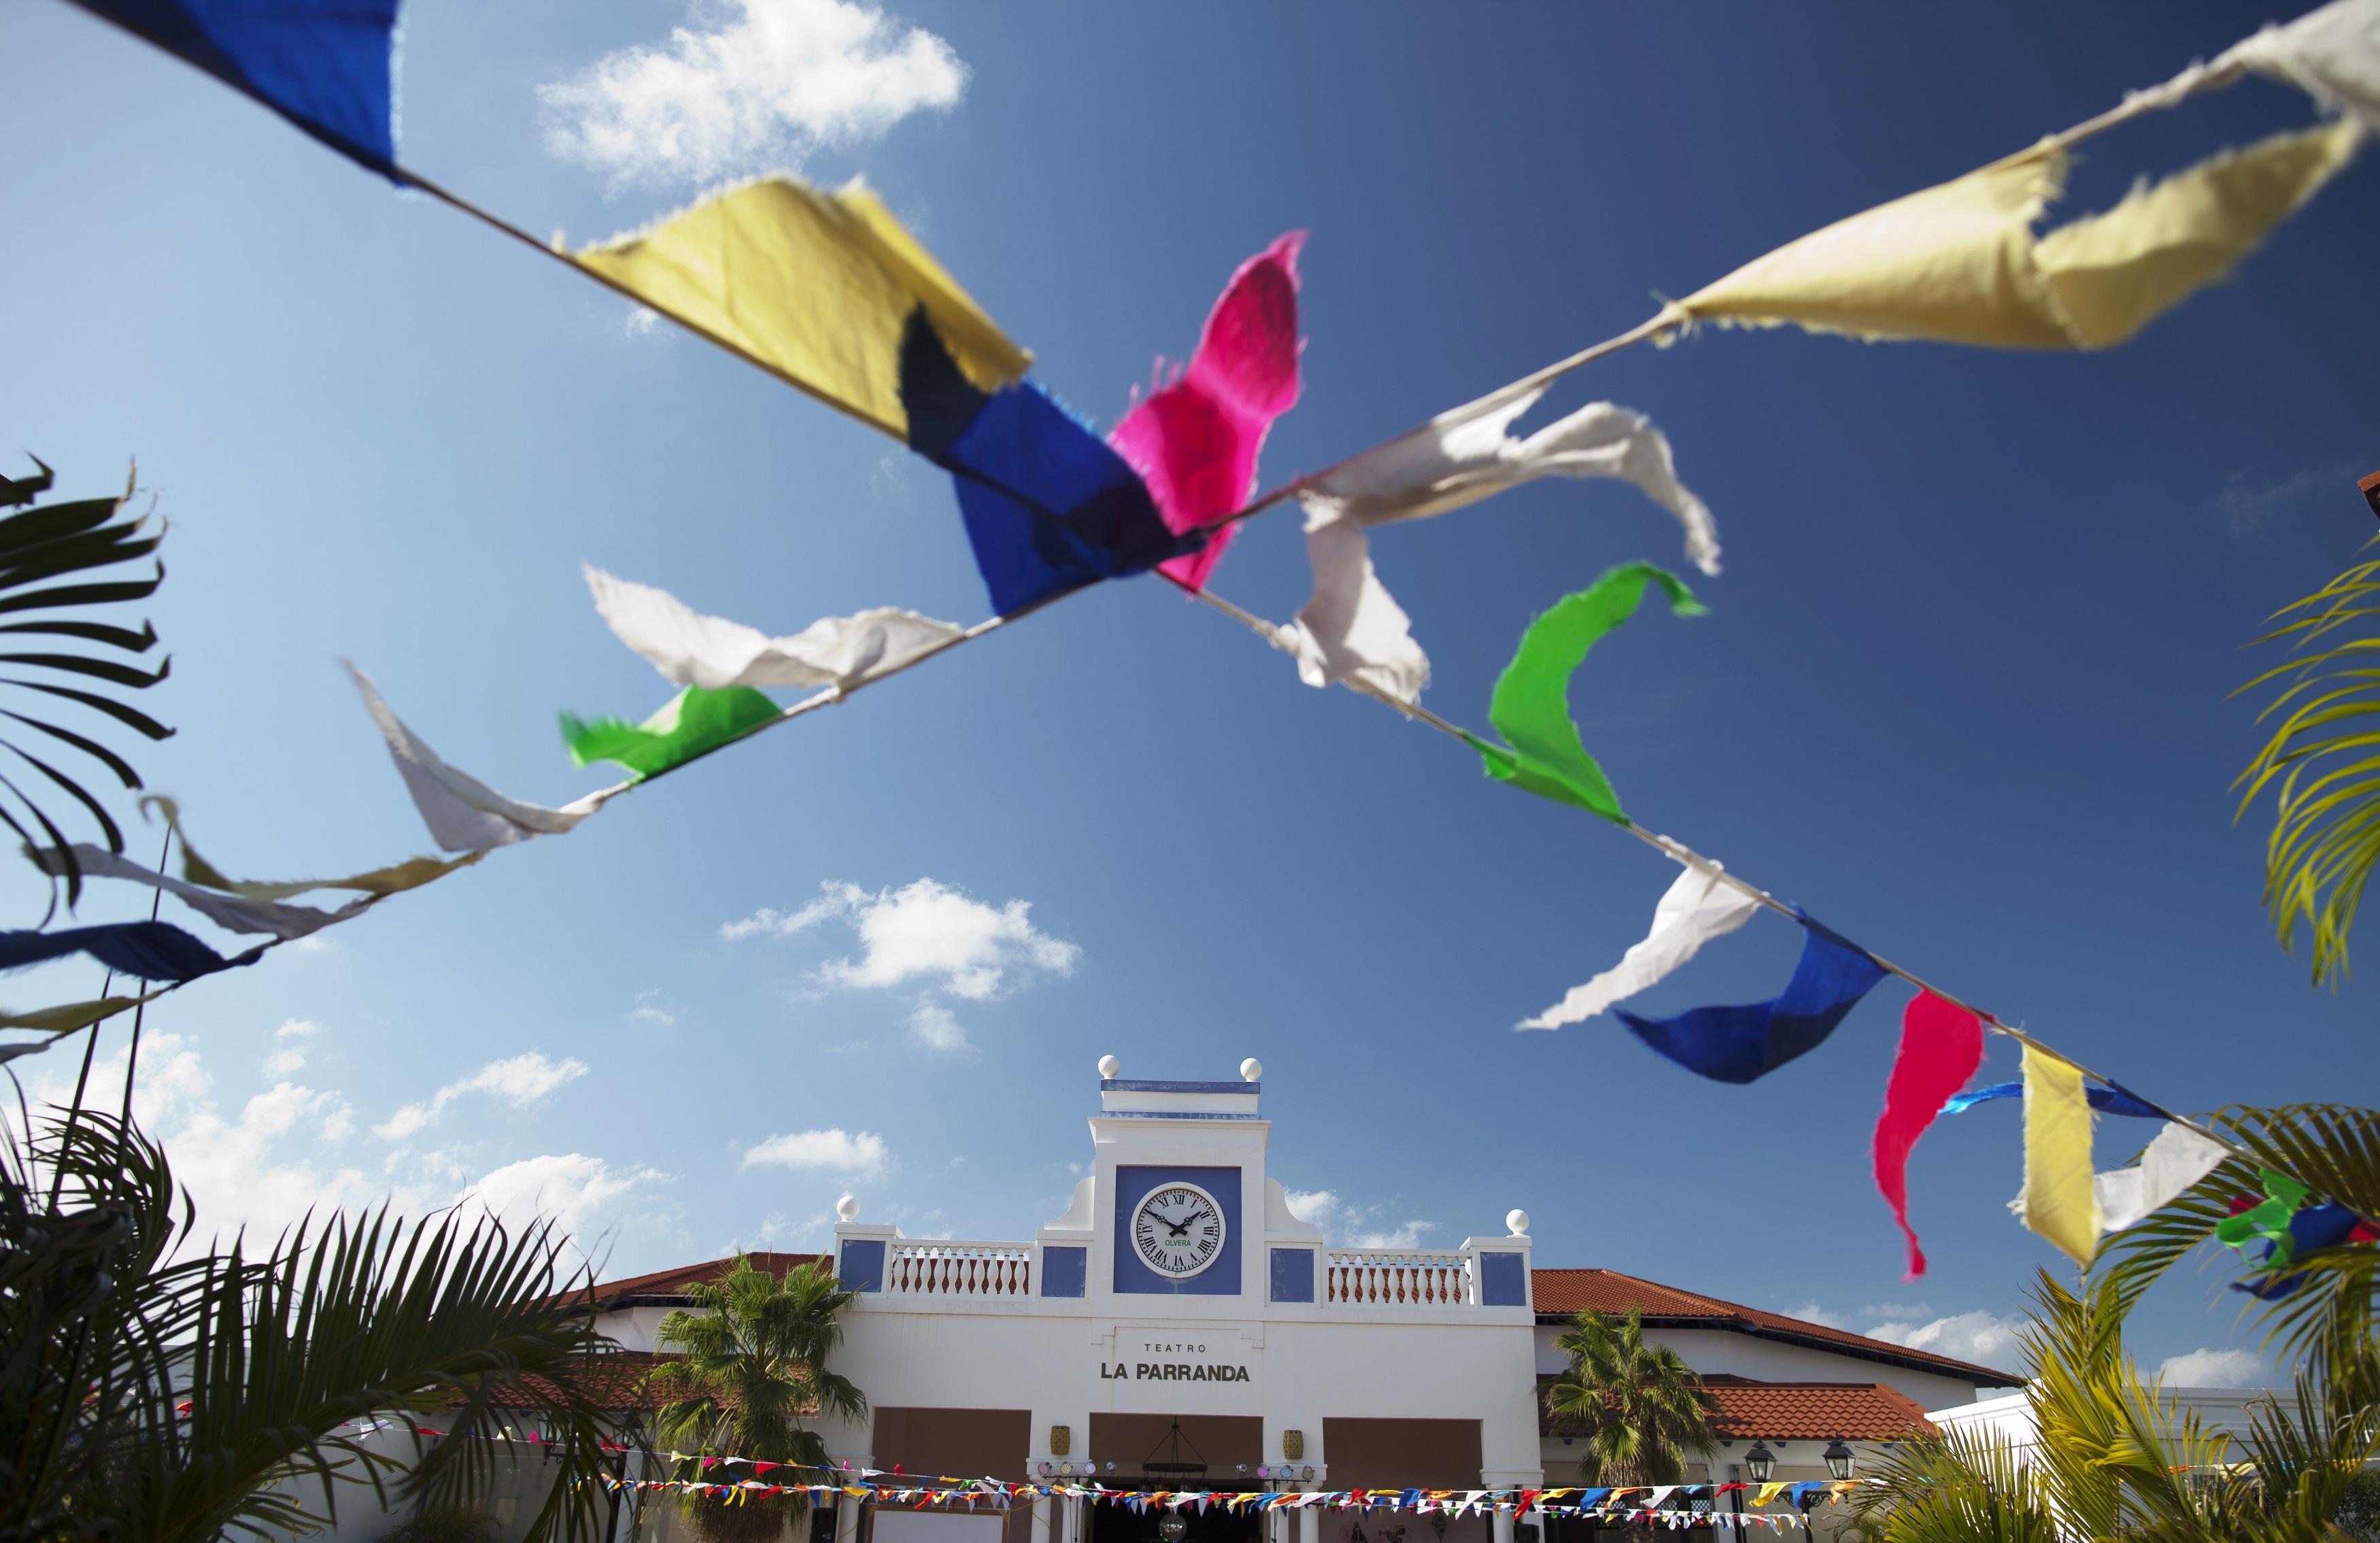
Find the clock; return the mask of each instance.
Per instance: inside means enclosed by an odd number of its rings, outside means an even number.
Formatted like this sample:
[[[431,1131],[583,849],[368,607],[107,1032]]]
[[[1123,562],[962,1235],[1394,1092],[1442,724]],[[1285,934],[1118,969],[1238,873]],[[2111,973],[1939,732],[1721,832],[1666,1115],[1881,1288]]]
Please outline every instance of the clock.
[[[1210,1194],[1196,1185],[1174,1183],[1157,1187],[1141,1201],[1130,1217],[1130,1233],[1135,1255],[1151,1270],[1167,1279],[1183,1280],[1198,1275],[1220,1256],[1227,1231],[1221,1209]]]

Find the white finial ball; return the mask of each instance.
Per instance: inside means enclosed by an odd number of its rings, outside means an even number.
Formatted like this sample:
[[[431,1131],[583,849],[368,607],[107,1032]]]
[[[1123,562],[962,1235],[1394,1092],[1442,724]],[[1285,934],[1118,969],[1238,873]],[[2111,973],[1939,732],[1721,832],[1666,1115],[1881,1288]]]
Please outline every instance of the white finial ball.
[[[1117,1057],[1111,1054],[1101,1056],[1098,1063],[1098,1071],[1103,1079],[1113,1080],[1120,1075],[1121,1063]]]
[[[1510,1233],[1514,1236],[1523,1236],[1527,1234],[1531,1219],[1525,1210],[1516,1209],[1509,1212],[1505,1220]]]
[[[1241,1063],[1239,1072],[1244,1080],[1252,1083],[1259,1081],[1262,1075],[1263,1069],[1261,1062],[1251,1056]]]
[[[854,1221],[857,1218],[860,1209],[859,1200],[854,1196],[846,1194],[840,1197],[836,1205],[836,1211],[841,1220],[846,1222]]]

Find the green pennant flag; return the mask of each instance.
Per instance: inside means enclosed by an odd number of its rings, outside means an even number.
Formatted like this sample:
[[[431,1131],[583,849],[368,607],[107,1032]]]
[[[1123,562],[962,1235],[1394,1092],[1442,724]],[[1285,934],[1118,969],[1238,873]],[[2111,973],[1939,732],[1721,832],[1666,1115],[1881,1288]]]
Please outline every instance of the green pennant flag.
[[[2260,1238],[2274,1245],[2263,1267],[2277,1271],[2289,1264],[2295,1251],[2289,1222],[2310,1196],[2308,1187],[2271,1170],[2259,1170],[2266,1198],[2252,1208],[2218,1221],[2214,1234],[2222,1245],[2242,1251]]]
[[[1569,681],[1594,644],[1633,614],[1649,582],[1665,589],[1676,615],[1690,616],[1706,614],[1686,585],[1674,575],[1650,563],[1636,562],[1614,566],[1585,589],[1567,596],[1534,620],[1495,687],[1488,716],[1511,748],[1465,735],[1482,757],[1488,775],[1545,797],[1578,807],[1621,824],[1628,820],[1598,762],[1585,749],[1568,706]]]
[[[576,765],[583,767],[601,759],[625,766],[634,780],[643,780],[671,770],[736,739],[781,715],[777,704],[759,689],[742,686],[717,690],[690,686],[638,726],[613,717],[586,722],[570,713],[562,713],[562,731]]]

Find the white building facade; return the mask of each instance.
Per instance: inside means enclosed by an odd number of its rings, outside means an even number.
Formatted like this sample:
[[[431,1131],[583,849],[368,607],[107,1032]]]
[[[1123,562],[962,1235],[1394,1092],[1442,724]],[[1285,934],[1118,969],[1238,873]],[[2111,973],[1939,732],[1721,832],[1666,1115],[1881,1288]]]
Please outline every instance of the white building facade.
[[[1553,1341],[1575,1310],[1643,1311],[1649,1340],[1671,1344],[1712,1386],[1726,1446],[1711,1454],[1709,1482],[1740,1481],[1754,1440],[1769,1448],[1778,1478],[1827,1478],[1821,1449],[1838,1440],[1859,1451],[1927,1431],[1923,1410],[1965,1402],[2010,1376],[1600,1270],[1537,1270],[1524,1212],[1451,1248],[1388,1250],[1336,1246],[1290,1211],[1283,1185],[1271,1175],[1258,1064],[1229,1082],[1129,1080],[1111,1056],[1100,1063],[1099,1112],[1088,1120],[1094,1161],[1065,1211],[1026,1240],[913,1240],[843,1204],[834,1268],[855,1297],[833,1365],[869,1399],[868,1420],[822,1428],[831,1454],[857,1467],[1015,1480],[1095,1476],[1102,1486],[1170,1489],[1473,1488],[1575,1484],[1580,1447],[1542,1413],[1539,1383],[1563,1367]],[[1002,1531],[1004,1543],[1140,1543],[1160,1519],[1108,1506],[1049,1500],[1003,1519],[951,1517],[948,1533]],[[595,1288],[599,1325],[625,1350],[646,1353],[677,1282],[718,1269],[707,1263]],[[1267,1517],[1195,1516],[1187,1542],[1353,1543],[1361,1517],[1305,1508]],[[927,1543],[933,1523],[846,1505],[816,1543]],[[1456,1518],[1441,1536],[1451,1543],[1525,1543],[1510,1516]]]

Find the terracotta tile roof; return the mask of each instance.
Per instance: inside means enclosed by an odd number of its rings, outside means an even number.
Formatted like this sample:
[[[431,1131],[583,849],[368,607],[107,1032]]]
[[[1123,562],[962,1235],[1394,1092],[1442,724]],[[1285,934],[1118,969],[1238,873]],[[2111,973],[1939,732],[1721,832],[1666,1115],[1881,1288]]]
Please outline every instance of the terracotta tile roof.
[[[2025,1379],[2017,1374],[1964,1362],[1599,1269],[1541,1269],[1531,1270],[1535,1306],[1539,1322],[1555,1322],[1585,1310],[1616,1315],[1638,1307],[1649,1327],[1717,1329],[1811,1347],[1991,1386],[2019,1387]]]
[[[636,1305],[674,1305],[679,1297],[678,1288],[686,1282],[714,1279],[733,1265],[734,1257],[675,1267],[620,1280],[598,1283],[592,1288],[591,1301],[601,1311]],[[746,1255],[755,1268],[779,1275],[831,1255],[760,1251]],[[568,1294],[568,1300],[586,1303],[590,1297],[585,1288]]]
[[[615,1410],[653,1409],[660,1401],[641,1391],[639,1385],[659,1358],[647,1352],[623,1351],[606,1353],[586,1370],[585,1379],[598,1391],[603,1408]],[[500,1389],[492,1395],[491,1402],[497,1408],[522,1409],[534,1406],[531,1398],[520,1389]],[[544,1385],[544,1379],[532,1378],[524,1379]]]
[[[1722,1440],[1896,1440],[1937,1434],[1918,1403],[1882,1384],[1835,1382],[1760,1382],[1730,1376],[1714,1376],[1702,1379],[1718,1406],[1713,1418],[1714,1430]],[[1583,1433],[1578,1427],[1554,1418],[1542,1395],[1552,1379],[1539,1378],[1539,1429],[1542,1436],[1575,1436]]]
[[[618,1411],[636,1410],[649,1412],[658,1408],[664,1400],[643,1387],[644,1381],[657,1365],[674,1358],[642,1351],[606,1351],[584,1374],[604,1409]],[[535,1406],[532,1399],[523,1390],[501,1389],[492,1394],[490,1402],[497,1408],[522,1409]],[[807,1403],[794,1413],[810,1416],[820,1413],[815,1403]],[[532,1377],[523,1380],[543,1386],[544,1379]]]

